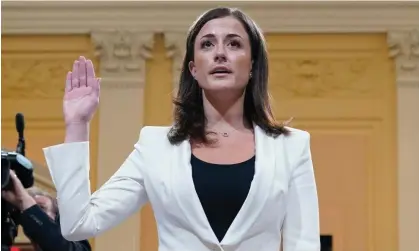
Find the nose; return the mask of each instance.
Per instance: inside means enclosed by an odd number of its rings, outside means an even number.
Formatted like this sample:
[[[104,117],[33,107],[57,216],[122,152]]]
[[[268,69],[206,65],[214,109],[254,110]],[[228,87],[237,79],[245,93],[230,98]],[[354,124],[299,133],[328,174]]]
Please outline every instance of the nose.
[[[215,54],[214,61],[217,62],[221,62],[219,61],[223,62],[227,60],[226,59],[225,48],[222,46],[217,46],[217,48],[215,52]]]

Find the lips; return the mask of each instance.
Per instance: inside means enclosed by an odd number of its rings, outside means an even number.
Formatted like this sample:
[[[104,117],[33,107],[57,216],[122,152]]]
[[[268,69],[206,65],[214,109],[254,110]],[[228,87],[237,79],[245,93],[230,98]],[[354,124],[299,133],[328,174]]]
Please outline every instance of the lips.
[[[210,71],[210,74],[229,74],[233,72],[227,67],[223,66],[222,66],[218,66],[214,68]]]

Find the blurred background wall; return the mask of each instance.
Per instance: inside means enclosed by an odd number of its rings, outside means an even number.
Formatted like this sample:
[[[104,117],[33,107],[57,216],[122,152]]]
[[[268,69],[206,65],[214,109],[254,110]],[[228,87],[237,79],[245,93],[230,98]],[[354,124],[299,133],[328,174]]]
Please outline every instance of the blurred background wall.
[[[312,137],[312,149],[319,193],[322,235],[331,237],[334,251],[416,251],[419,232],[419,87],[419,4],[411,2],[388,3],[342,2],[274,2],[246,3],[237,2],[232,6],[241,8],[252,16],[265,32],[269,50],[270,74],[270,90],[274,99],[274,110],[277,118],[282,121],[294,116],[292,126],[310,131]],[[187,29],[202,11],[222,4],[200,2],[178,3],[113,2],[6,2],[2,1],[2,106],[1,111],[2,147],[14,149],[18,140],[13,118],[17,112],[22,112],[26,119],[27,156],[39,165],[36,171],[37,184],[54,191],[41,148],[63,142],[64,130],[62,114],[62,98],[66,73],[80,54],[93,60],[98,74],[102,79],[100,111],[94,117],[91,132],[92,161],[91,174],[92,191],[101,186],[117,169],[131,151],[143,125],[170,125],[172,107],[171,98],[176,87]],[[157,251],[157,232],[151,208],[148,204],[144,209],[116,228],[90,241],[96,250]],[[18,237],[20,244],[28,241],[22,236]]]

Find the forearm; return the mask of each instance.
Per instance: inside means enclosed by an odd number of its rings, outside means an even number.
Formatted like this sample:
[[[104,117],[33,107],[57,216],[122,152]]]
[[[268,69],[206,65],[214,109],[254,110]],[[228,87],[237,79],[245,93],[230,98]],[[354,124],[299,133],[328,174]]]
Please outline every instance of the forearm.
[[[35,205],[23,211],[21,217],[21,225],[26,235],[44,251],[91,251],[90,246],[87,241],[83,241],[75,242],[69,241],[64,238],[61,233],[59,224],[54,221],[45,213],[42,210],[38,205]]]

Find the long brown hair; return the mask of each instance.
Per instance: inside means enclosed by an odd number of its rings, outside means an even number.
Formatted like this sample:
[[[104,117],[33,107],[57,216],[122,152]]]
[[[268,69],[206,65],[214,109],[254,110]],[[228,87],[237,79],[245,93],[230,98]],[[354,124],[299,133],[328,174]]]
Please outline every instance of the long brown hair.
[[[190,72],[188,66],[189,62],[194,60],[194,44],[197,35],[205,24],[210,20],[230,16],[234,17],[242,23],[249,37],[253,64],[252,69],[252,75],[246,88],[244,100],[244,115],[249,124],[255,123],[267,134],[271,136],[276,137],[282,134],[287,134],[288,130],[281,124],[276,122],[271,109],[270,98],[268,91],[268,64],[267,51],[264,36],[253,20],[240,10],[232,8],[219,7],[209,10],[199,17],[192,26],[189,31],[186,42],[186,53],[184,57],[177,96],[174,101],[175,106],[174,113],[174,124],[168,134],[169,141],[173,144],[177,144],[189,138],[204,143],[209,143],[205,129],[207,122],[204,112],[203,103],[202,90]]]

